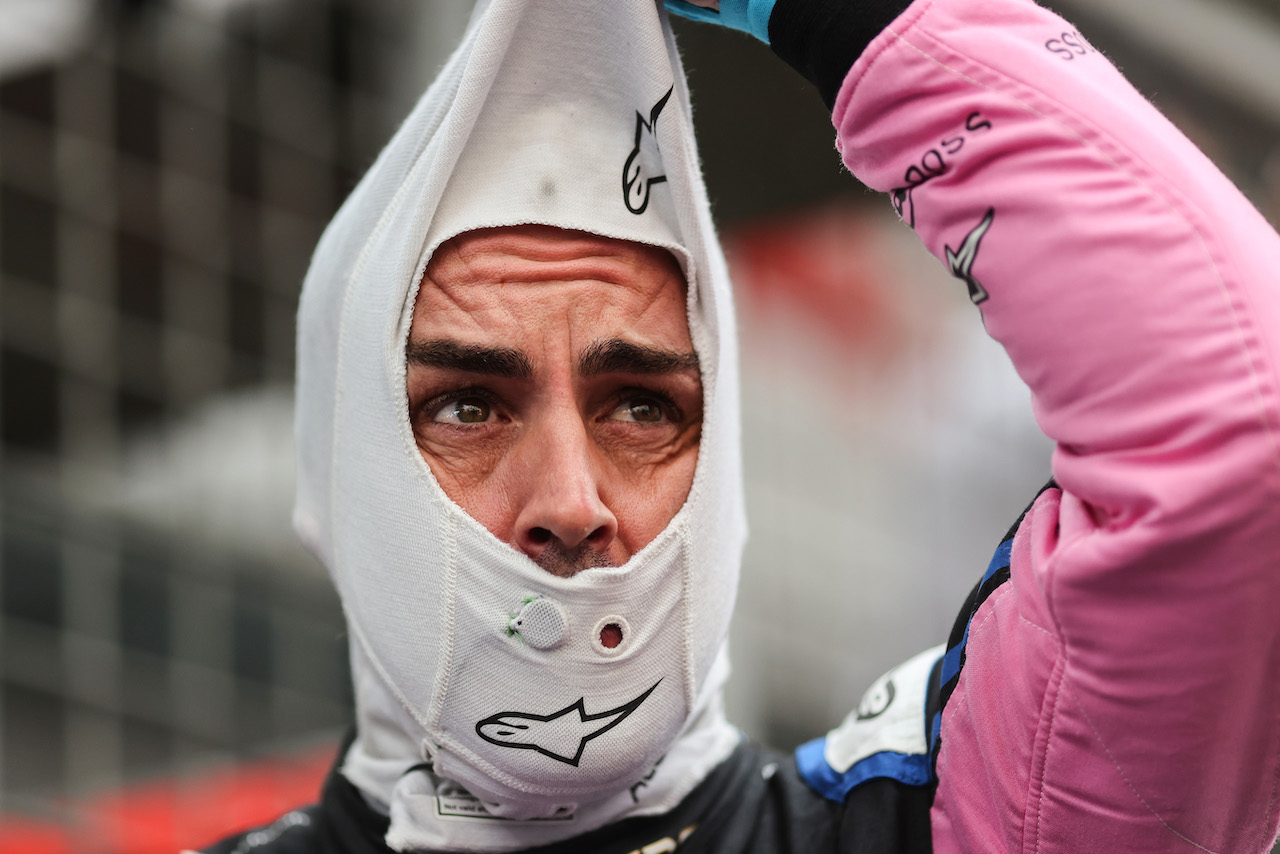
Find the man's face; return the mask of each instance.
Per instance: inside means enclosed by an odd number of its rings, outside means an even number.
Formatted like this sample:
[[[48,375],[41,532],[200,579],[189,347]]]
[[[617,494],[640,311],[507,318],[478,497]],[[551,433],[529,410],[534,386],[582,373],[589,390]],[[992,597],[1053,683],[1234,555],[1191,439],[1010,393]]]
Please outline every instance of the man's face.
[[[417,296],[407,348],[408,413],[419,450],[447,495],[494,535],[516,547],[553,574],[568,576],[590,566],[619,566],[658,535],[683,504],[693,480],[702,420],[702,385],[686,319],[684,278],[672,255],[658,248],[543,226],[520,226],[468,232],[442,244],[432,256]]]

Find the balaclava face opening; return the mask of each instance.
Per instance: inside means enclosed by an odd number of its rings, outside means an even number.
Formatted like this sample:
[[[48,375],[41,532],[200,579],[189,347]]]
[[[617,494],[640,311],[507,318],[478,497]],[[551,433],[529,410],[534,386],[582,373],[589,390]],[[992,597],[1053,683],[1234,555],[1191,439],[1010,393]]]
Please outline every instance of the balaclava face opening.
[[[725,647],[745,532],[739,454],[736,355],[728,278],[711,223],[694,146],[686,83],[663,12],[656,4],[495,0],[477,8],[461,46],[332,223],[308,272],[300,310],[297,433],[300,458],[295,527],[333,576],[350,626],[360,739],[343,772],[392,813],[392,847],[512,848],[572,835],[626,814],[670,808],[734,743],[718,707],[727,668]],[[438,244],[467,230],[527,223],[544,224],[663,247],[679,258],[687,280],[689,330],[701,363],[705,405],[698,464],[687,502],[663,532],[622,567],[588,569],[569,579],[555,577],[491,534],[443,494],[422,458],[408,426],[404,350],[418,281]],[[456,785],[480,801],[470,815],[448,815]],[[641,797],[630,790],[662,761],[663,772]],[[619,626],[623,642],[611,648],[600,641],[604,626]]]

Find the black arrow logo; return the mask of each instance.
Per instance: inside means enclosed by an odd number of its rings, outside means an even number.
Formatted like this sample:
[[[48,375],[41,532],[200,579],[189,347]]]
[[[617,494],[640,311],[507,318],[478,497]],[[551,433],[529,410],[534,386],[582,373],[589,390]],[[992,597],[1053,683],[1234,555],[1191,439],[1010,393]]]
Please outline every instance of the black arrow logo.
[[[618,725],[635,711],[658,687],[660,681],[636,698],[613,709],[593,714],[587,714],[583,697],[563,709],[546,716],[521,712],[504,712],[490,716],[476,724],[476,732],[483,740],[502,747],[534,750],[552,759],[577,767],[587,743]]]
[[[641,166],[638,161],[640,155],[644,132],[648,131],[650,136],[654,136],[657,119],[673,93],[673,85],[650,110],[648,120],[637,110],[636,115],[634,146],[625,162],[622,174],[622,186],[625,204],[628,210],[634,214],[641,214],[647,209],[652,185],[667,181],[666,174],[643,179]]]

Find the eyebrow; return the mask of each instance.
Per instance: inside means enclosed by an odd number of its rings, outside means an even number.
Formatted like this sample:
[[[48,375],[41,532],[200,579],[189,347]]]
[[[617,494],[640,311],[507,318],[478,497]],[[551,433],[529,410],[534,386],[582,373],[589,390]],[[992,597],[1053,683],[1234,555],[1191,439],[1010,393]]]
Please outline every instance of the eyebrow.
[[[650,375],[679,373],[700,367],[698,357],[695,353],[680,353],[659,348],[639,345],[615,338],[593,343],[580,355],[578,371],[582,377],[591,377],[613,373],[622,373]]]
[[[512,348],[490,347],[463,344],[449,339],[438,339],[425,341],[410,342],[406,349],[407,361],[420,366],[450,369],[471,373],[514,379],[529,380],[533,374],[532,364],[525,354]]]
[[[516,349],[463,344],[449,339],[434,339],[426,341],[410,342],[406,349],[406,360],[419,366],[442,368],[477,374],[524,380],[532,379],[533,365],[524,353]],[[578,369],[580,376],[592,377],[613,373],[652,375],[679,373],[700,368],[696,353],[683,353],[636,344],[615,338],[593,343],[580,355]]]

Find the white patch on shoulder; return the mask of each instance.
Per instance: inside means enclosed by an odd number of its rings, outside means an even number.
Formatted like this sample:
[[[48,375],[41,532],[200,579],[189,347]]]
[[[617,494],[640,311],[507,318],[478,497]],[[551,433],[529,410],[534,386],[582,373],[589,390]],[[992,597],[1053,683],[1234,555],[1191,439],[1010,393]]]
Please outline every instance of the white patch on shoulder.
[[[826,737],[824,759],[835,772],[842,774],[858,762],[877,753],[888,752],[919,755],[928,753],[927,726],[924,718],[929,676],[934,664],[945,652],[945,645],[940,645],[919,654],[885,674],[872,684],[855,710]]]

